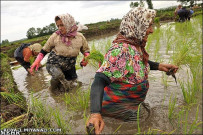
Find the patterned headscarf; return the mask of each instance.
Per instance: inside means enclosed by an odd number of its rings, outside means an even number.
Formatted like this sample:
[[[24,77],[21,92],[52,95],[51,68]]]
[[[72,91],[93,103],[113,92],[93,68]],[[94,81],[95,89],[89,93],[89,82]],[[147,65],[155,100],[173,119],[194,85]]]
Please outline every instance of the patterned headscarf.
[[[132,45],[139,46],[140,46],[143,54],[143,60],[145,64],[147,64],[149,56],[144,47],[145,47],[146,43],[144,42],[143,41],[144,36],[145,37],[147,29],[148,29],[150,24],[153,20],[156,15],[156,11],[151,9],[147,9],[142,7],[138,7],[130,10],[122,19],[120,27],[120,32],[117,36],[117,38],[112,42],[115,43],[123,42],[128,43]]]
[[[156,11],[154,10],[148,9],[141,7],[137,7],[139,8],[134,8],[129,11],[123,18],[120,27],[120,32],[123,32],[125,37],[130,38],[135,38],[141,41],[146,34],[147,29],[149,28],[149,24],[151,23],[154,18],[156,14]]]
[[[56,31],[56,34],[60,35],[62,37],[62,41],[68,45],[68,47],[71,43],[71,42],[70,40],[66,41],[66,38],[73,37],[77,35],[77,30],[78,26],[77,28],[76,23],[74,19],[71,15],[67,13],[68,14],[64,14],[56,16],[55,19],[55,21],[58,16],[61,20],[63,24],[64,25],[67,32],[68,33],[64,35],[59,31],[60,30]]]

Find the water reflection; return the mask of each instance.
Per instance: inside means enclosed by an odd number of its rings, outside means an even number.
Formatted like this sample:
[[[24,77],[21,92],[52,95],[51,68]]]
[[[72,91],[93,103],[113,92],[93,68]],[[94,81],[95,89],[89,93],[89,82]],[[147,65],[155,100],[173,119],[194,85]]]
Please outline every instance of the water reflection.
[[[34,76],[31,75],[27,75],[25,79],[24,84],[29,93],[32,92],[34,92],[35,93],[47,88],[48,86],[48,82],[46,81],[46,77],[45,77],[42,69],[40,69],[40,70],[36,72]]]

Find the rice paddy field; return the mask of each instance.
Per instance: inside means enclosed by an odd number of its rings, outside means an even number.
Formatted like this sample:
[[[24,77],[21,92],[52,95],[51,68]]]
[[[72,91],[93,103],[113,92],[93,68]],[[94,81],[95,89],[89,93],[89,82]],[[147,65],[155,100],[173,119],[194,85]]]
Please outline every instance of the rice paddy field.
[[[171,63],[179,66],[179,69],[176,74],[177,84],[172,76],[167,76],[164,72],[158,71],[150,71],[149,78],[150,87],[145,101],[150,107],[150,113],[146,114],[148,117],[144,119],[139,119],[134,122],[125,122],[115,119],[107,117],[104,117],[105,127],[102,133],[105,134],[202,134],[202,15],[191,18],[191,20],[183,23],[176,22],[172,22],[160,24],[154,24],[154,33],[149,36],[146,48],[150,56],[150,60],[162,63]],[[49,89],[51,76],[47,72],[45,67],[35,73],[35,76],[28,75],[21,66],[12,66],[12,73],[18,88],[23,94],[28,104],[28,113],[32,114],[31,119],[25,119],[22,128],[29,127],[31,122],[31,128],[48,129],[47,134],[86,134],[85,128],[85,124],[89,116],[90,89],[95,73],[99,66],[99,62],[103,62],[103,56],[110,46],[116,35],[115,35],[87,42],[91,48],[91,55],[88,66],[83,68],[79,67],[79,63],[82,59],[82,55],[80,54],[77,60],[77,70],[78,78],[77,80],[78,86],[66,93],[62,92],[51,92]],[[3,124],[0,128],[15,128],[15,122]],[[46,63],[46,57],[42,60],[42,64]],[[33,134],[33,132],[28,132],[28,134]]]

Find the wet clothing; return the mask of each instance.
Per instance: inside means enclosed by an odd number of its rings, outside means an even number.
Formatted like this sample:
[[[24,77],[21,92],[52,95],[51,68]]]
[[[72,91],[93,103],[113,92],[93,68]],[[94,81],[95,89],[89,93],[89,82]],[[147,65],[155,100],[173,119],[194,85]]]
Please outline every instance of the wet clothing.
[[[146,80],[142,82],[142,83],[134,85],[130,84],[120,83],[112,83],[104,88],[104,93],[102,105],[102,113],[103,115],[112,117],[125,120],[128,120],[130,116],[134,115],[136,119],[136,116],[139,104],[143,102],[145,99],[149,86],[148,80]]]
[[[45,56],[46,54],[50,52],[50,54],[47,60],[47,63],[46,68],[49,74],[52,76],[51,81],[51,86],[52,90],[56,90],[58,87],[63,86],[63,89],[65,89],[65,91],[69,90],[70,82],[67,81],[74,80],[77,78],[76,70],[75,66],[77,57],[79,54],[79,52],[83,53],[89,52],[89,48],[87,42],[85,38],[82,34],[78,32],[76,36],[71,40],[71,44],[67,46],[68,45],[61,40],[61,36],[54,33],[50,36],[49,40],[48,40],[43,48],[40,53],[41,53]]]
[[[83,55],[85,52],[89,52],[90,50],[88,46],[87,40],[85,38],[82,33],[79,32],[78,31],[76,36],[72,38],[71,43],[72,44],[68,46],[61,40],[61,36],[56,34],[57,33],[53,33],[48,40],[42,49],[47,52],[49,53],[49,52],[53,51],[58,55],[66,57],[77,57],[79,54],[80,51]]]
[[[71,81],[68,80],[73,80],[77,78],[77,76],[75,66],[77,57],[80,51],[83,55],[90,52],[87,41],[81,32],[77,32],[77,28],[76,23],[74,19],[71,15],[67,13],[68,14],[63,14],[55,16],[55,23],[59,20],[61,20],[65,28],[67,33],[66,34],[62,34],[60,30],[60,29],[53,33],[47,41],[42,49],[40,53],[40,56],[44,56],[48,53],[50,53],[49,57],[48,58],[46,68],[49,74],[52,76],[51,81],[51,87],[54,91],[57,85],[61,86],[61,84],[66,91],[69,86]]]
[[[138,106],[143,104],[149,87],[148,79],[148,75],[151,67],[154,69],[158,68],[158,63],[148,62],[149,56],[145,49],[146,41],[142,39],[148,34],[146,30],[150,30],[150,25],[152,21],[156,14],[156,10],[146,9],[142,7],[138,7],[130,10],[122,19],[120,27],[120,31],[116,38],[112,43],[112,45],[106,54],[103,62],[101,66],[97,71],[91,89],[90,107],[91,113],[100,113],[103,115],[125,120],[136,120]],[[140,51],[136,49],[140,49]],[[152,64],[151,66],[148,64]]]
[[[68,91],[70,87],[71,83],[71,82],[67,80],[73,80],[77,78],[77,75],[75,71],[75,68],[73,68],[69,70],[64,71],[59,68],[58,66],[51,64],[47,63],[46,68],[48,72],[52,77],[50,83],[51,81],[51,87],[53,88],[50,88],[54,91],[56,91],[58,89],[59,91],[61,85],[63,90],[64,91]]]
[[[49,56],[47,62],[47,70],[53,77],[55,73],[56,72],[51,72],[51,67],[53,67],[53,66],[60,69],[63,74],[64,74],[66,79],[68,80],[72,80],[77,78],[76,70],[75,67],[76,61],[76,57],[67,57],[56,55],[57,54],[53,51],[52,51]],[[56,79],[58,78],[56,77],[55,77]]]
[[[78,32],[76,36],[72,39],[71,44],[72,45],[68,46],[59,39],[62,38],[58,35],[54,33],[52,35],[47,42],[41,51],[41,53],[45,56],[49,51],[50,53],[50,54],[47,61],[47,69],[50,74],[52,75],[55,73],[51,73],[49,66],[51,67],[52,66],[59,68],[60,68],[61,72],[64,73],[66,79],[69,80],[76,79],[77,77],[75,66],[77,57],[78,56],[80,51],[84,54],[85,52],[89,52],[89,48],[87,42],[85,38],[82,34]],[[56,77],[52,78],[55,79]]]
[[[109,86],[111,84],[111,80],[103,73],[97,72],[95,75],[95,77],[91,87],[91,96],[92,94],[90,101],[91,99],[91,105],[90,107],[91,113],[99,113],[103,112],[102,109],[103,106],[102,105],[105,101],[106,100],[108,99],[104,93],[108,93],[109,88],[105,86]],[[159,63],[150,61],[148,61],[151,70],[158,70]],[[126,89],[126,86],[130,87],[129,88],[135,85],[129,84],[123,84],[124,87],[120,87],[121,90],[122,88],[122,91]],[[140,86],[143,84],[147,84],[147,82],[142,82]],[[145,90],[147,92],[148,85],[147,87],[146,85]],[[109,98],[111,98],[110,96]],[[103,99],[103,103],[102,102]],[[135,86],[136,88],[136,85]],[[113,95],[112,96],[113,98]]]
[[[191,14],[190,11],[184,8],[183,8],[178,11],[179,21],[183,22],[187,20],[191,20],[190,19]]]
[[[15,59],[27,70],[29,67],[30,69],[30,58],[32,55],[33,57],[32,52],[28,47],[32,44],[23,44],[15,50],[14,55]]]

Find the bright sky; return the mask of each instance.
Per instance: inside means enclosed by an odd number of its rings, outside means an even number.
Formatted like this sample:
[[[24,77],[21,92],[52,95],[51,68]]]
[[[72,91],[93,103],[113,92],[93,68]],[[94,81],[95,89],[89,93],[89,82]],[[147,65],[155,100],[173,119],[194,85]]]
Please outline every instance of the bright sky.
[[[9,42],[21,39],[26,37],[27,30],[32,27],[37,28],[42,28],[54,22],[54,17],[57,15],[67,13],[71,14],[75,19],[77,21],[83,24],[95,23],[97,22],[110,20],[112,18],[117,18],[121,19],[130,9],[130,5],[131,1],[1,1],[1,41],[7,39],[9,40]],[[164,8],[166,7],[178,5],[179,3],[175,1],[152,1],[154,9]],[[144,5],[147,7],[147,4]]]

